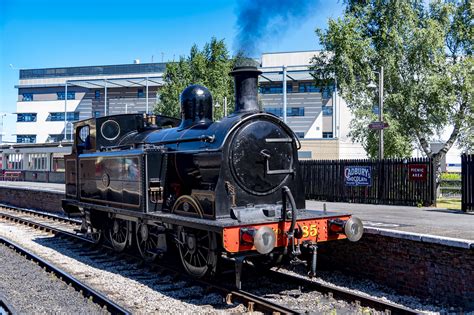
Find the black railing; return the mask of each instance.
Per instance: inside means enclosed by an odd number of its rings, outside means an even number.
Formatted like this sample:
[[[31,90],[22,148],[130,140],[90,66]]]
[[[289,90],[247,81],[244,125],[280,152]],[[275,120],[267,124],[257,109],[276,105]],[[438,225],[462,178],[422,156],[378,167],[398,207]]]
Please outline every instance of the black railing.
[[[466,212],[469,211],[474,211],[474,154],[462,154],[461,157],[462,168],[461,175],[462,179],[461,180],[462,210]]]
[[[409,159],[361,160],[316,160],[300,161],[302,177],[304,182],[306,199],[361,203],[405,205],[418,206],[430,206],[436,204],[436,184],[433,163],[431,159],[421,158]]]

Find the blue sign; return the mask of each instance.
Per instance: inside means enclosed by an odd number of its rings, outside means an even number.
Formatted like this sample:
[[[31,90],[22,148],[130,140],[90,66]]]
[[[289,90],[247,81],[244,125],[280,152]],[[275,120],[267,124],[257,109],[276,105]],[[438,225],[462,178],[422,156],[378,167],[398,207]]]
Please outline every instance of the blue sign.
[[[371,166],[345,166],[344,168],[345,186],[371,186],[372,182],[371,177]]]

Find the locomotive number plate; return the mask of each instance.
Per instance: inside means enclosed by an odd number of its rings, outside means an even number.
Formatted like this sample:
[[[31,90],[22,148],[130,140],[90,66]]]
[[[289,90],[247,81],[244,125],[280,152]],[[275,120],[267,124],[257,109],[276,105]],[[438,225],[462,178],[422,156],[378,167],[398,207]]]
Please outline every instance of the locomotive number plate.
[[[302,236],[304,238],[317,236],[318,233],[317,226],[316,224],[311,224],[309,225],[303,225],[301,226],[302,232],[303,233]]]

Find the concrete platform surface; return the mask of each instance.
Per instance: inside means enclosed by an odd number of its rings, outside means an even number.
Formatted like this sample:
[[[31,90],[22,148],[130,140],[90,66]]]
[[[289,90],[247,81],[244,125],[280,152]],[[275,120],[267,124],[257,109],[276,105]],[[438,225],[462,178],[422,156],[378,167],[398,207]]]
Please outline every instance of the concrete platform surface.
[[[65,184],[49,183],[37,182],[15,181],[0,181],[0,187],[7,187],[18,188],[34,190],[48,191],[61,192],[65,193]]]
[[[363,222],[365,227],[386,230],[390,230],[430,235],[448,238],[452,238],[468,240],[474,243],[474,213],[465,213],[459,210],[452,210],[430,207],[418,207],[391,205],[383,205],[363,204],[347,203],[325,202],[311,200],[306,200],[306,207],[309,209],[322,210],[324,202],[328,211],[344,213],[350,213],[360,218]]]
[[[343,213],[350,213],[360,218],[363,222],[367,232],[377,234],[383,234],[389,231],[405,233],[404,238],[409,238],[432,242],[431,237],[424,237],[427,235],[447,239],[451,238],[465,240],[469,241],[467,246],[474,247],[474,213],[466,213],[459,211],[429,207],[419,207],[380,205],[326,202],[307,200],[306,205],[307,209],[323,210],[323,204],[326,203],[327,211],[333,211]],[[24,189],[56,192],[64,192],[65,188],[64,184],[29,182],[22,182],[0,181],[0,187],[8,187]],[[423,240],[421,240],[421,235],[423,235]]]

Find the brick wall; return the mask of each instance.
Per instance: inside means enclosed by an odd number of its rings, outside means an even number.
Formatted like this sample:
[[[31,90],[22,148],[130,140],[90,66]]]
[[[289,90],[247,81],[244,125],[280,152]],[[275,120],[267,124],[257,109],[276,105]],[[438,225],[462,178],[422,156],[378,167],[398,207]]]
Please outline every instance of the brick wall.
[[[23,188],[4,187],[0,187],[0,203],[26,208],[35,209],[54,212],[62,212],[61,201],[64,197],[64,193],[33,190],[26,190]]]
[[[387,236],[371,234],[364,234],[363,238],[357,243],[352,243],[348,241],[321,243],[319,256],[322,268],[332,270],[339,270],[371,280],[394,289],[401,294],[416,296],[424,299],[428,299],[437,304],[442,304],[474,310],[474,249],[468,249],[415,241]]]

